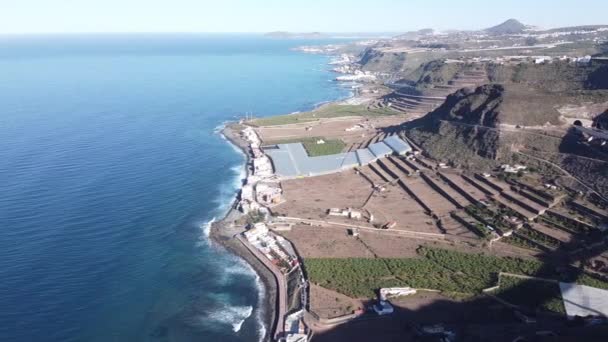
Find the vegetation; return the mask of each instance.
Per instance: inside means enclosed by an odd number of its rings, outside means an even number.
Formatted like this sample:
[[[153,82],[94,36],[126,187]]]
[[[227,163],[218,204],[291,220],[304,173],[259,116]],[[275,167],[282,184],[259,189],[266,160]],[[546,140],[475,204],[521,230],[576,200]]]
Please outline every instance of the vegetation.
[[[322,118],[331,118],[351,116],[363,116],[370,117],[377,116],[394,115],[399,113],[389,108],[368,109],[365,105],[343,105],[331,104],[309,112],[270,117],[257,119],[252,122],[253,125],[260,126],[269,126],[300,123],[317,121]]]
[[[558,248],[562,245],[560,241],[552,237],[533,229],[527,228],[523,228],[518,231],[519,234],[532,240],[542,245],[552,248]]]
[[[510,244],[516,246],[528,249],[537,250],[539,250],[539,246],[527,240],[516,235],[512,235],[504,238],[500,241],[502,242]]]
[[[499,283],[500,287],[494,294],[498,297],[512,304],[524,307],[533,310],[540,309],[557,313],[565,314],[565,310],[562,299],[560,289],[558,283],[537,280],[523,279],[506,275],[501,275]]]
[[[475,234],[482,238],[486,238],[487,239],[491,237],[491,232],[486,226],[481,223],[478,223],[474,225],[475,230],[474,231]]]
[[[342,140],[338,139],[328,139],[321,137],[310,137],[306,138],[300,138],[266,142],[270,144],[302,143],[308,154],[311,157],[335,154],[342,152],[346,146]],[[321,144],[316,143],[320,140],[322,140],[325,142]]]
[[[547,214],[540,217],[543,221],[552,226],[559,229],[569,232],[573,234],[589,234],[589,228],[585,225],[578,222],[574,220],[566,220],[558,216],[552,215],[548,212]]]
[[[262,222],[265,220],[265,214],[259,211],[259,210],[255,210],[250,212],[247,214],[246,222],[249,224],[253,224],[257,223]]]
[[[474,205],[470,205],[465,208],[466,212],[471,216],[483,223],[499,229],[505,230],[509,230],[509,225],[504,219],[504,215],[509,217],[514,216],[519,217],[519,215],[510,209],[504,206],[500,207],[493,207],[493,210],[486,207]],[[487,229],[485,225],[483,229]]]
[[[422,258],[395,259],[305,259],[306,266],[312,282],[353,297],[373,297],[375,290],[382,287],[399,286],[409,286],[417,288],[424,288],[456,293],[477,294],[483,289],[496,284],[496,274],[501,271],[523,274],[536,274],[540,269],[542,264],[538,262],[512,258],[500,258],[481,255],[467,254],[445,250],[420,247],[418,252]]]
[[[398,259],[388,258],[366,259],[357,258],[341,259],[322,259],[314,258],[306,259],[305,262],[311,282],[355,298],[373,298],[376,290],[383,287],[403,286],[439,290],[445,293],[469,295],[479,294],[484,289],[496,285],[498,273],[503,272],[576,282],[581,284],[603,288],[608,287],[608,282],[585,273],[573,279],[563,272],[559,273],[553,268],[537,261],[507,257],[503,258],[478,254],[470,254],[434,248],[420,247],[417,251],[421,258],[408,258]]]

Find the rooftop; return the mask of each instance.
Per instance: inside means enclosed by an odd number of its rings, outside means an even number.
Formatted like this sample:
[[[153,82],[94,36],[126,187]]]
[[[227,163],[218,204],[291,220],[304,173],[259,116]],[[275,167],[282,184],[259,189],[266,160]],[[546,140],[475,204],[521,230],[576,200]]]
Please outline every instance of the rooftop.
[[[608,290],[604,290],[583,285],[579,285],[568,283],[560,283],[560,288],[566,312],[569,317],[580,316],[584,317],[589,315],[594,316],[603,316],[608,317]]]
[[[351,168],[368,164],[379,158],[387,156],[394,153],[401,154],[411,151],[411,146],[396,136],[391,136],[382,142],[378,142],[364,149],[360,149],[355,152],[348,152],[322,156],[310,157],[302,144],[298,143],[281,144],[264,148],[265,153],[271,158],[277,175],[288,178],[306,176],[314,176],[338,172]]]

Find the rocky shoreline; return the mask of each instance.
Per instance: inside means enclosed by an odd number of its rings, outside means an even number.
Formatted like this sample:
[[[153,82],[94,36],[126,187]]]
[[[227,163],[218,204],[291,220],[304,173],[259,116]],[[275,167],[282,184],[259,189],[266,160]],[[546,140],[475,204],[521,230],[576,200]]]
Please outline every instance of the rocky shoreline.
[[[235,225],[236,221],[244,215],[235,208],[236,202],[236,198],[234,198],[229,210],[222,219],[212,223],[209,234],[210,240],[221,246],[242,259],[254,269],[263,285],[264,289],[258,310],[262,310],[262,318],[265,328],[265,334],[262,338],[263,341],[272,341],[271,332],[275,329],[277,306],[277,281],[272,272],[251,253],[235,236],[245,231],[242,225]],[[250,155],[248,149],[248,145],[233,128],[233,124],[227,124],[221,133],[228,141],[238,148],[245,154],[247,159],[244,167],[247,168],[247,173],[249,174]]]

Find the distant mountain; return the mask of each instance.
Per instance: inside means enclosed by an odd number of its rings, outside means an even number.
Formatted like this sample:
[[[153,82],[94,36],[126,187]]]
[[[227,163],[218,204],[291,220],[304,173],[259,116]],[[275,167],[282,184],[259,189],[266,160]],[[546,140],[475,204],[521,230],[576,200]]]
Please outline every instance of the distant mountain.
[[[427,36],[435,34],[435,30],[431,28],[427,28],[416,31],[411,31],[403,33],[394,37],[396,39],[410,40],[414,40]]]
[[[510,19],[496,26],[485,29],[484,31],[488,33],[497,35],[508,34],[513,34],[522,33],[530,27],[527,26],[515,19]]]
[[[275,32],[270,32],[265,34],[264,36],[272,38],[287,39],[300,39],[307,38],[305,39],[316,38],[322,38],[326,37],[326,35],[322,33],[318,32],[313,32],[297,33],[282,31],[273,31]]]

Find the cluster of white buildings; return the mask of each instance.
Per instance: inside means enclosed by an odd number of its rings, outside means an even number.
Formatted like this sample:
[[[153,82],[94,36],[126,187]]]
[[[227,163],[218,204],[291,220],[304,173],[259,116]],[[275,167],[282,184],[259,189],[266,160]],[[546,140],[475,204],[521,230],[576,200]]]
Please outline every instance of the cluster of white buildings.
[[[542,56],[536,56],[534,59],[534,63],[537,64],[551,63],[555,61],[563,61],[579,65],[586,65],[592,62],[592,58],[590,55],[579,57],[574,57],[562,56],[558,57]]]
[[[521,171],[525,171],[527,168],[526,166],[518,164],[516,164],[512,166],[508,164],[502,164],[500,168],[503,172],[515,174]]]
[[[355,70],[352,74],[341,76],[336,77],[336,81],[359,81],[357,82],[375,81],[377,78],[374,74],[368,71]]]
[[[557,61],[566,62],[578,65],[587,65],[592,62],[592,57],[588,55],[576,57],[566,56],[519,55],[514,55],[512,56],[488,57],[478,57],[455,59],[448,59],[444,62],[447,64],[462,63],[490,63],[501,64],[526,63],[543,64],[557,62]]]
[[[250,244],[260,251],[263,255],[280,268],[282,272],[286,274],[290,272],[292,268],[298,265],[298,261],[297,256],[290,254],[285,246],[288,242],[282,237],[271,232],[268,227],[264,222],[259,222],[250,227],[244,234]]]
[[[272,163],[269,157],[265,155],[261,148],[261,141],[254,129],[250,127],[246,127],[241,133],[242,137],[249,143],[252,155],[252,172],[248,177],[245,185],[241,188],[240,199],[238,206],[239,210],[244,213],[248,213],[254,211],[266,211],[267,207],[278,204],[282,201],[282,190],[274,174]]]
[[[278,204],[282,202],[282,189],[278,182],[258,182],[255,187],[256,197],[256,201],[261,204],[267,207],[273,206]]]
[[[608,31],[608,28],[604,27],[599,27],[593,30],[586,29],[584,30],[562,31],[551,32],[545,33],[539,33],[533,32],[525,34],[519,35],[522,37],[534,37],[538,39],[554,38],[565,37],[573,35],[586,35],[595,34],[603,32]]]
[[[351,208],[342,209],[338,208],[332,208],[328,209],[328,215],[331,216],[347,217],[348,218],[358,220],[362,218],[362,214],[361,211],[355,210]]]

